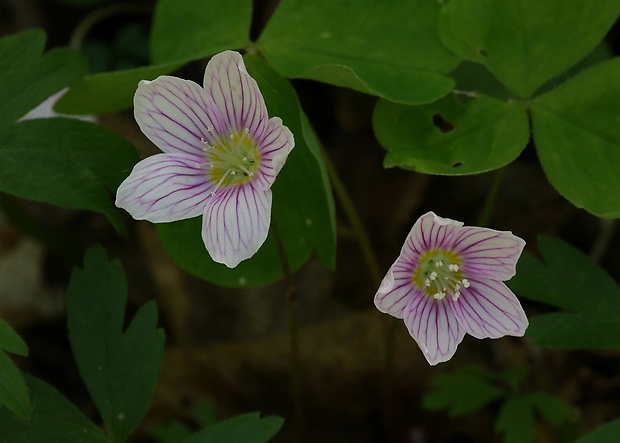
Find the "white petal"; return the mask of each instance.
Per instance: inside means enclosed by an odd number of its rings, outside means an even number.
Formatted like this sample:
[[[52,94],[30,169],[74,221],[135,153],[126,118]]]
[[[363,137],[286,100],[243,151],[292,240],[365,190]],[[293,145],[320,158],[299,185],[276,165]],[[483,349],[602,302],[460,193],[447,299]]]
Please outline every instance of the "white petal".
[[[269,189],[275,180],[275,178],[284,165],[289,154],[292,150],[294,146],[294,138],[292,133],[287,127],[282,124],[282,120],[276,116],[268,120],[265,130],[261,136],[256,140],[260,153],[260,167],[255,179],[256,185],[264,189]]]
[[[214,261],[224,264],[230,268],[236,267],[240,262],[253,256],[263,244],[267,236],[271,218],[272,190],[263,191],[248,184],[226,189],[209,201],[204,211],[202,236],[207,250]]]
[[[212,57],[207,66],[204,78],[204,88],[214,100],[229,132],[234,132],[247,128],[254,137],[261,136],[267,117],[267,110],[262,95],[256,82],[247,72],[242,57],[238,52],[230,51],[225,51]]]
[[[464,337],[464,330],[460,327],[455,315],[447,298],[440,301],[435,300],[419,292],[410,302],[404,312],[404,320],[410,333],[422,351],[428,362],[432,365],[449,360],[455,353],[458,345]]]
[[[116,206],[127,210],[134,219],[144,219],[153,222],[170,222],[195,217],[202,214],[213,185],[207,180],[204,170],[196,168],[196,163],[200,162],[201,158],[186,154],[157,154],[143,160],[136,164],[131,173],[118,188],[116,198]]]
[[[405,263],[400,256],[388,271],[381,284],[374,298],[374,303],[378,310],[398,318],[403,318],[403,313],[405,308],[412,298],[416,289],[411,279],[413,270],[413,265]]]
[[[516,264],[525,245],[525,241],[509,232],[476,227],[466,227],[461,229],[454,239],[453,248],[460,256],[462,260],[462,268],[467,278],[478,277],[505,281],[513,277],[516,271]]]
[[[459,322],[465,331],[476,338],[498,338],[506,335],[523,336],[528,325],[528,320],[516,296],[502,282],[483,279],[470,279],[470,288],[461,288],[461,296],[453,304],[453,308]]]
[[[197,155],[202,155],[204,146],[201,139],[213,142],[214,138],[211,133],[223,130],[223,125],[214,102],[200,86],[193,82],[170,76],[161,76],[153,81],[141,81],[134,97],[134,116],[143,133],[164,152],[182,152]]]
[[[449,219],[440,217],[432,212],[428,212],[418,219],[412,228],[403,247],[403,253],[406,249],[416,253],[419,255],[430,249],[449,247],[455,234],[463,224],[459,222]]]

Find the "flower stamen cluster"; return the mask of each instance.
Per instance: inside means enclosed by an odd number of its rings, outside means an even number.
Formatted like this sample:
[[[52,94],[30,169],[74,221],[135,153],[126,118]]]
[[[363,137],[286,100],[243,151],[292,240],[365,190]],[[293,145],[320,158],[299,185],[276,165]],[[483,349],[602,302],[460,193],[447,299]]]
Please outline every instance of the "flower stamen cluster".
[[[461,294],[461,288],[469,288],[470,284],[468,280],[464,277],[461,269],[459,256],[455,252],[447,250],[432,249],[423,254],[420,258],[418,266],[414,270],[412,278],[415,285],[427,295],[435,300],[441,300],[448,296],[454,301],[457,301]]]

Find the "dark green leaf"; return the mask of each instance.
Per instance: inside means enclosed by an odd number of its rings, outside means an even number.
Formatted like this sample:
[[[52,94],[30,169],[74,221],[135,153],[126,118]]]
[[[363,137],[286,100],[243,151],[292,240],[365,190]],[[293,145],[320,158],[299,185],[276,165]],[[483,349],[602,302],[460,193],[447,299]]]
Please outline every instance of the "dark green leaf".
[[[109,114],[132,106],[134,95],[140,80],[151,80],[157,77],[174,71],[188,62],[189,60],[118,71],[102,73],[87,76],[71,88],[56,104],[54,108],[56,112],[67,114]]]
[[[565,71],[584,57],[601,41],[620,13],[620,0],[603,0],[596,2],[589,0],[575,0],[568,3],[564,0],[515,0],[498,2],[489,0],[452,0],[442,9],[439,20],[439,34],[444,44],[460,57],[486,65],[502,83],[520,97],[529,97],[547,81]]]
[[[453,374],[444,374],[436,377],[433,381],[433,390],[424,397],[422,404],[425,409],[433,410],[448,409],[448,414],[452,417],[463,415],[480,409],[504,395],[502,390],[477,377],[458,373]]]
[[[517,274],[508,283],[512,290],[526,298],[546,303],[569,310],[531,318],[526,334],[541,346],[568,348],[574,349],[583,348],[613,349],[620,347],[620,288],[605,272],[577,250],[557,239],[541,238],[538,244],[545,264],[528,253],[524,253],[517,266]]]
[[[294,270],[302,265],[315,249],[323,264],[333,268],[335,260],[335,222],[334,207],[325,168],[316,141],[301,109],[295,93],[291,85],[256,57],[246,57],[247,70],[257,81],[265,99],[270,116],[279,116],[294,134],[296,145],[272,188],[273,194],[273,217],[281,234],[290,265]],[[230,269],[211,260],[201,240],[201,218],[157,225],[158,232],[169,254],[184,268],[193,274],[218,284],[229,286],[254,286],[275,281],[281,278],[283,273],[272,231],[256,255],[250,259],[242,262],[235,269]]]
[[[71,403],[55,389],[44,382],[32,377],[27,377],[27,381],[33,400],[33,409],[27,420],[17,417],[5,409],[0,408],[0,443],[69,443],[110,443],[97,427],[90,421]]]
[[[620,432],[620,418],[615,420],[607,423],[599,427],[592,432],[583,437],[579,439],[576,443],[617,443]]]
[[[279,431],[283,424],[284,420],[279,417],[271,416],[260,418],[259,413],[255,412],[242,415],[220,422],[191,436],[182,443],[266,443]]]
[[[14,331],[6,321],[0,318],[0,349],[10,353],[22,356],[28,356],[28,347],[18,334]]]
[[[544,392],[535,392],[527,395],[528,400],[542,416],[555,426],[561,426],[567,419],[569,411],[568,406],[561,400],[559,398]]]
[[[258,41],[258,47],[272,65],[285,76],[312,79],[383,97],[394,102],[412,104],[429,103],[445,95],[455,85],[452,80],[442,74],[451,70],[458,62],[440,43],[436,34],[436,23],[439,6],[435,0],[416,0],[405,2],[381,2],[373,0],[282,0]]]
[[[103,213],[113,222],[117,229],[122,230],[122,220],[110,197],[137,159],[135,148],[122,138],[111,131],[99,125],[82,121],[63,118],[51,118],[26,121],[16,124],[12,135],[4,145],[0,145],[0,191],[25,198],[73,208],[91,210]]]
[[[502,406],[495,423],[495,430],[505,435],[504,443],[530,443],[533,441],[535,426],[535,419],[534,412],[530,403],[526,397],[516,396],[507,400]]]
[[[529,138],[527,114],[523,106],[515,102],[505,102],[481,96],[475,99],[462,101],[458,96],[451,95],[430,105],[414,106],[399,105],[381,99],[376,106],[373,118],[373,124],[377,138],[388,151],[384,163],[386,167],[398,166],[424,173],[447,175],[459,175],[479,173],[499,168],[513,161],[525,147]]]
[[[77,52],[67,49],[57,49],[42,55],[45,44],[45,33],[41,30],[32,30],[13,35],[0,39],[0,143],[7,136],[8,126],[52,95],[81,78],[85,72],[86,66],[83,57]]]
[[[21,417],[27,417],[31,410],[31,400],[23,376],[11,359],[4,351],[0,350],[0,411],[2,405],[6,406],[10,410]]]
[[[84,269],[74,269],[68,291],[68,321],[70,342],[81,375],[102,416],[104,423],[115,441],[122,442],[139,423],[148,407],[157,381],[163,352],[164,339],[162,330],[156,329],[157,311],[154,302],[149,302],[138,311],[124,333],[123,328],[127,298],[127,286],[122,268],[118,260],[108,261],[106,253],[102,247],[98,246],[87,251],[84,261]]]
[[[226,49],[239,48],[245,47],[249,42],[249,35],[252,13],[252,0],[159,0],[154,14],[151,38],[151,54],[153,63],[158,64],[188,59],[194,59],[212,55]]]
[[[178,443],[184,441],[192,435],[192,431],[184,424],[178,421],[165,424],[158,424],[148,431],[159,443]]]
[[[573,78],[554,90],[536,99],[531,105],[534,137],[541,163],[550,181],[557,190],[575,205],[602,217],[620,217],[620,194],[611,190],[620,189],[620,126],[617,119],[620,114],[620,58],[615,58],[598,65]]]

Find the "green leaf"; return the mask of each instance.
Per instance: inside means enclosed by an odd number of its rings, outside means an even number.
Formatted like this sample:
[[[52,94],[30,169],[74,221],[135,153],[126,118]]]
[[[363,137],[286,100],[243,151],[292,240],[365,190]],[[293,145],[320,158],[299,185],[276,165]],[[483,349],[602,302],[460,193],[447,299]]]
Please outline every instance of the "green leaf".
[[[373,117],[373,126],[378,140],[388,151],[384,163],[386,167],[398,166],[424,173],[447,175],[459,175],[479,173],[499,168],[513,161],[525,147],[529,138],[528,120],[526,112],[522,105],[515,102],[504,102],[482,96],[472,100],[461,101],[460,97],[451,95],[432,104],[419,106],[407,106],[380,100],[375,109]]]
[[[539,247],[544,263],[539,261],[528,253],[524,253],[517,266],[517,274],[508,283],[511,289],[523,297],[553,305],[568,310],[531,318],[526,334],[533,339],[537,345],[542,346],[576,349],[586,348],[599,349],[620,349],[620,288],[606,273],[577,250],[557,239],[540,238]]]
[[[502,406],[495,423],[495,430],[505,435],[504,443],[530,443],[533,441],[535,426],[535,419],[534,412],[530,403],[526,397],[516,396],[507,400]]]
[[[462,58],[484,64],[503,84],[520,97],[529,97],[546,82],[569,68],[594,49],[614,23],[620,11],[620,0],[603,0],[596,2],[589,0],[575,0],[568,3],[564,0],[514,0],[498,2],[491,0],[452,0],[442,9],[439,19],[439,35],[442,41],[449,49]]]
[[[79,53],[68,49],[59,49],[50,51],[42,55],[45,44],[45,34],[41,29],[23,32],[0,39],[0,144],[7,135],[8,126],[55,93],[81,78],[85,72],[86,66],[84,59]]]
[[[27,377],[27,383],[33,398],[33,408],[29,418],[25,420],[17,417],[5,409],[0,408],[0,443],[45,443],[56,442],[87,443],[109,443],[109,441],[95,425],[89,420],[71,403],[55,389],[44,382],[32,377]]]
[[[106,215],[118,230],[123,230],[123,222],[110,197],[137,159],[135,148],[128,142],[113,132],[99,125],[87,122],[63,118],[48,118],[21,122],[16,125],[11,137],[0,148],[0,191],[21,197],[67,207],[97,211]]]
[[[27,417],[31,411],[31,401],[28,390],[22,375],[11,359],[4,351],[0,350],[0,406],[4,405],[14,413],[22,417]]]
[[[186,440],[192,435],[192,431],[182,422],[177,420],[166,424],[158,424],[150,430],[150,434],[156,438],[161,443],[178,443]],[[215,405],[211,401],[201,398],[198,402],[192,415],[197,424],[203,429],[212,426],[216,420],[216,410]]]
[[[620,217],[620,193],[610,191],[620,188],[620,126],[617,119],[620,114],[620,58],[615,58],[598,65],[573,78],[554,90],[536,99],[531,106],[534,138],[541,163],[550,181],[557,190],[574,204],[602,217]]]
[[[430,410],[448,409],[448,414],[453,417],[464,415],[482,408],[497,399],[503,396],[504,392],[500,389],[475,376],[464,374],[457,373],[453,374],[444,374],[436,377],[433,381],[433,390],[424,397],[422,403],[423,407]]]
[[[245,47],[249,42],[249,35],[252,13],[252,0],[159,0],[155,10],[152,27],[151,42],[151,54],[153,63],[158,64],[187,59],[194,59],[209,56],[227,49]]]
[[[28,356],[28,347],[22,339],[11,327],[6,321],[0,318],[0,349],[10,353],[22,356]]]
[[[106,114],[113,113],[132,106],[134,95],[140,80],[151,80],[157,77],[174,71],[188,62],[189,60],[175,62],[119,71],[102,73],[86,76],[59,99],[54,108],[56,112],[67,114]]]
[[[70,341],[80,374],[101,414],[106,427],[116,442],[123,442],[140,421],[148,407],[157,381],[163,353],[164,338],[162,330],[156,329],[157,313],[155,302],[146,303],[137,313],[124,333],[123,328],[127,298],[127,286],[122,268],[118,260],[108,261],[105,250],[99,245],[87,251],[84,261],[84,269],[75,269],[72,274],[68,291],[68,324]]]
[[[182,443],[219,443],[223,442],[230,443],[266,443],[279,431],[283,424],[284,420],[279,417],[271,416],[260,418],[260,413],[256,412],[234,417],[216,424],[206,429],[194,434]]]
[[[455,82],[443,74],[455,67],[457,60],[440,43],[436,34],[436,23],[439,6],[435,0],[416,0],[405,2],[383,2],[371,0],[282,0],[259,39],[257,45],[271,65],[287,77],[312,79],[383,97],[394,102],[412,104],[427,103],[437,100],[453,88]]]
[[[335,262],[335,223],[334,206],[325,168],[314,136],[301,109],[294,90],[291,85],[256,57],[245,57],[248,71],[257,81],[265,99],[270,116],[279,116],[294,134],[296,146],[289,156],[273,187],[273,217],[281,235],[291,268],[295,269],[302,265],[315,249],[320,260],[328,267],[333,267]],[[254,257],[241,263],[233,270],[211,260],[201,239],[202,218],[196,218],[179,222],[157,225],[157,230],[167,251],[177,263],[189,272],[203,279],[227,286],[254,286],[276,281],[283,276],[281,264],[272,232]]]
[[[567,420],[569,411],[568,406],[561,400],[557,397],[544,392],[535,392],[526,395],[528,400],[542,416],[555,426],[561,426]]]
[[[579,439],[576,443],[616,443],[620,434],[620,418],[615,420],[607,423],[599,427],[592,432],[583,437]]]

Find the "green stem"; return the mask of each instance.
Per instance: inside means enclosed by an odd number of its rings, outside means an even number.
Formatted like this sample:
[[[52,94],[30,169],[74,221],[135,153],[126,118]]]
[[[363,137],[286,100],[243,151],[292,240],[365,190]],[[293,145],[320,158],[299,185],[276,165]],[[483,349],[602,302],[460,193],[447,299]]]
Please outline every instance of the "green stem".
[[[371,277],[373,285],[378,288],[381,282],[382,278],[379,264],[373,249],[368,235],[364,227],[347,190],[341,180],[331,160],[323,149],[323,157],[331,184],[337,197],[354,232],[360,246],[362,254]]]
[[[276,221],[272,220],[271,228],[275,241],[284,276],[286,287],[286,297],[289,309],[289,345],[291,372],[291,395],[293,402],[293,407],[295,420],[299,434],[303,437],[304,423],[304,418],[301,377],[300,336],[299,332],[300,330],[298,300],[298,290],[293,278],[281,235]]]
[[[85,16],[72,33],[69,43],[69,47],[78,51],[86,37],[93,27],[104,20],[117,15],[126,14],[138,14],[149,13],[152,11],[152,7],[148,5],[143,5],[120,3],[116,3],[93,11]]]
[[[493,208],[495,202],[505,174],[506,167],[501,167],[503,168],[498,169],[495,175],[494,180],[490,189],[487,195],[478,220],[478,226],[488,226],[490,218]]]

